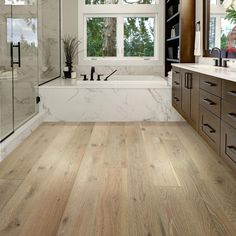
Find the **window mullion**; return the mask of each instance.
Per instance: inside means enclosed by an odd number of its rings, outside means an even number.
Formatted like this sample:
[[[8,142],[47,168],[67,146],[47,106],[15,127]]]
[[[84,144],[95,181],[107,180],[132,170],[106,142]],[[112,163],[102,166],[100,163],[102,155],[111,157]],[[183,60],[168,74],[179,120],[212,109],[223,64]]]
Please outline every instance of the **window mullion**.
[[[123,19],[123,15],[118,15],[117,18],[117,53],[118,51],[117,57],[118,59],[122,59],[124,57],[123,48],[123,40],[124,42],[123,38],[124,32]]]

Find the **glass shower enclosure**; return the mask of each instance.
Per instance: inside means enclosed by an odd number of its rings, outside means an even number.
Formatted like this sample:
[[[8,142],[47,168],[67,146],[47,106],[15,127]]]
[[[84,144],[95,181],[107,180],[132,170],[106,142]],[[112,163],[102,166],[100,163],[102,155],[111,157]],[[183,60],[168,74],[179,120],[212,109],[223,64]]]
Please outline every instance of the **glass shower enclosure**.
[[[38,93],[38,24],[38,13],[37,0],[0,0],[0,141],[2,141],[28,120],[38,113],[38,106],[36,100]]]

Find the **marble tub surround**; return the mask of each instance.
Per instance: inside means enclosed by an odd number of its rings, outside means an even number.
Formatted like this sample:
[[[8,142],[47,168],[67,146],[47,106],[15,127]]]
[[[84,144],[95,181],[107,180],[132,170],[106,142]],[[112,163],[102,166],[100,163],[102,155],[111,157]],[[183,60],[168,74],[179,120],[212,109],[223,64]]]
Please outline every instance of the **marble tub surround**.
[[[189,63],[178,63],[180,64],[174,63],[173,66],[184,69],[190,70],[196,72],[201,73],[212,76],[230,81],[236,82],[236,68],[234,67],[228,67],[226,68],[222,67],[218,67],[208,64]]]
[[[145,121],[181,121],[182,119],[178,113],[172,108],[171,101],[171,87],[167,85],[167,81],[163,80],[164,85],[158,82],[154,87],[154,83],[142,81],[138,85],[138,81],[113,81],[108,81],[92,82],[71,80],[67,81],[60,79],[58,79],[40,87],[39,92],[41,99],[41,105],[40,110],[46,110],[47,114],[46,121],[56,122],[60,121],[73,122],[107,122],[105,121],[118,122]]]

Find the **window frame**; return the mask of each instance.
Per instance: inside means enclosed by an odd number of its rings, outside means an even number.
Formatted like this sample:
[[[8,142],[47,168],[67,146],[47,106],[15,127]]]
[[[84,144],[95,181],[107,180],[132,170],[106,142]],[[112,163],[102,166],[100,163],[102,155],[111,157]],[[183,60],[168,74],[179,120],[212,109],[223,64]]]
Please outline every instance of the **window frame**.
[[[84,54],[86,59],[95,60],[115,60],[113,59],[120,60],[125,60],[123,59],[132,60],[147,60],[158,59],[156,47],[158,42],[157,40],[158,30],[156,26],[157,24],[157,19],[158,19],[157,15],[149,15],[145,14],[145,15],[138,14],[138,15],[134,14],[124,15],[104,14],[102,14],[97,15],[85,15],[84,18],[84,43],[85,41],[84,48]],[[128,17],[145,17],[154,18],[154,28],[155,26],[154,33],[154,56],[152,57],[147,57],[149,56],[143,57],[128,57],[124,55],[124,19]],[[116,30],[116,35],[121,35],[121,37],[117,37],[117,54],[116,56],[108,57],[91,57],[87,55],[87,18],[101,18],[110,17],[115,18],[117,19]]]
[[[116,4],[86,5],[84,0],[78,5],[79,9],[79,14],[78,21],[83,23],[79,25],[78,36],[82,43],[80,46],[80,52],[78,56],[80,65],[87,65],[91,64],[91,59],[95,65],[104,65],[105,61],[107,65],[112,65],[116,64],[123,65],[127,65],[127,63],[130,65],[151,65],[164,64],[161,60],[164,56],[164,39],[162,39],[161,35],[164,35],[164,22],[161,20],[164,19],[164,5],[161,1],[157,0],[157,4],[124,4],[122,3]],[[149,17],[154,18],[155,35],[154,42],[154,57],[127,57],[121,54],[121,50],[124,51],[124,17]],[[91,17],[117,17],[117,35],[122,35],[122,37],[117,37],[117,57],[87,57],[87,18]],[[106,12],[111,12],[109,14]]]

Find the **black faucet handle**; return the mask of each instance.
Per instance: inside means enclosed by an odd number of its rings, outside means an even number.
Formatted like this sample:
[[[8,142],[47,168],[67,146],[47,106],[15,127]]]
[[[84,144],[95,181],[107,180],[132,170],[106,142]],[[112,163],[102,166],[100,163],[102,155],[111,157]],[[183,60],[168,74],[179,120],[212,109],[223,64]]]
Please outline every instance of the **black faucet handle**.
[[[219,64],[219,60],[217,59],[213,59],[214,61],[214,66],[217,66],[218,68]]]
[[[227,62],[231,60],[228,59],[223,59],[223,65],[221,66],[225,67],[229,67],[228,66]]]
[[[101,81],[101,76],[105,76],[102,74],[98,74],[97,77],[97,81]]]
[[[89,80],[87,78],[87,75],[86,74],[82,74],[80,75],[84,77],[83,81],[84,80],[85,81]]]

